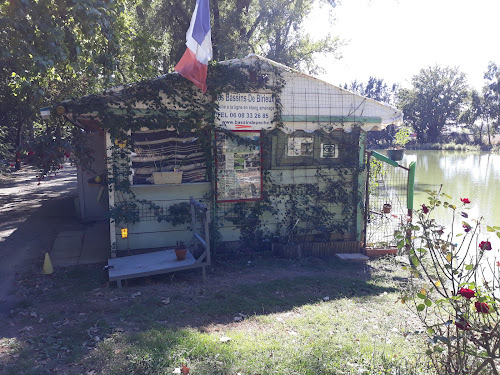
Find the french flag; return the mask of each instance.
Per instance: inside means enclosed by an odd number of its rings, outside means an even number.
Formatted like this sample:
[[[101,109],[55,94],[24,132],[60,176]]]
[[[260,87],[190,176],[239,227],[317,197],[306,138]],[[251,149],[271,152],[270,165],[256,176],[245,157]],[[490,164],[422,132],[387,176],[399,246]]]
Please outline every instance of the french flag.
[[[182,57],[175,67],[175,71],[185,78],[191,81],[205,93],[207,89],[206,83],[208,62],[212,57],[212,47],[210,25],[210,19],[209,0],[197,0],[196,5],[191,20],[190,26],[186,34],[186,41],[187,49]]]

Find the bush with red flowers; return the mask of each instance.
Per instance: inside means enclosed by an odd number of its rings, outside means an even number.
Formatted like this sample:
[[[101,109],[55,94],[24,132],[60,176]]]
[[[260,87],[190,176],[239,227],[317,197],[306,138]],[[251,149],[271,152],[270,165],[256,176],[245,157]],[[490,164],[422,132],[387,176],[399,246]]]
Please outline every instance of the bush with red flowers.
[[[489,307],[487,303],[483,302],[476,301],[475,304],[476,311],[480,313],[487,314],[489,313]]]
[[[470,299],[475,296],[475,291],[467,288],[460,288],[460,292],[459,290],[458,294],[468,299]]]
[[[487,233],[480,231],[484,226],[482,219],[467,221],[463,221],[459,231],[452,225],[449,233],[445,233],[440,225],[432,217],[432,212],[437,209],[449,210],[454,222],[456,217],[468,219],[469,215],[465,211],[473,204],[469,198],[460,198],[461,205],[451,204],[451,197],[439,191],[429,193],[429,203],[414,211],[413,222],[404,223],[396,235],[400,252],[406,251],[411,267],[406,267],[411,273],[408,293],[402,296],[403,301],[411,299],[415,302],[413,311],[427,329],[429,347],[427,351],[437,373],[456,374],[500,374],[496,363],[500,363],[500,310],[498,308],[500,296],[494,294],[500,285],[500,270],[495,270],[495,259],[488,259],[485,255],[495,248],[487,235],[500,236],[500,227],[486,225]]]
[[[491,243],[488,241],[481,241],[480,245],[479,243],[479,248],[482,250],[492,250]]]

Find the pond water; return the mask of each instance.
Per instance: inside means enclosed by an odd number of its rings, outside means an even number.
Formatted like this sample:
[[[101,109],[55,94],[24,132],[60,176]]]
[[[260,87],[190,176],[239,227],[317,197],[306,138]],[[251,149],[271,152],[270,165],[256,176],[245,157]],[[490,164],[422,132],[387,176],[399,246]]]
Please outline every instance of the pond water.
[[[487,252],[490,263],[500,260],[500,239],[493,233],[486,231],[486,224],[490,226],[500,226],[500,155],[484,152],[442,151],[413,151],[407,150],[401,165],[407,166],[414,161],[416,165],[414,208],[420,208],[423,203],[428,203],[428,195],[425,190],[439,190],[442,184],[442,191],[454,198],[449,202],[461,207],[460,198],[469,198],[471,202],[468,206],[468,220],[458,216],[454,228],[456,233],[462,232],[462,220],[467,220],[472,225],[472,219],[484,217],[484,223],[478,240],[490,240],[494,250]],[[441,208],[436,211],[435,216],[436,221],[449,229],[451,225],[451,211]],[[456,239],[458,243],[461,237]]]

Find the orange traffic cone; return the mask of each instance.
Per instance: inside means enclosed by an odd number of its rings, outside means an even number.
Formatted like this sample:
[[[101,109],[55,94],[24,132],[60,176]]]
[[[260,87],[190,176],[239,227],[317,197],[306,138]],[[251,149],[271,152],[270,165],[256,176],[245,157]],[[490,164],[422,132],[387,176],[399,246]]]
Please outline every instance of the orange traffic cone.
[[[53,268],[52,263],[50,257],[48,253],[46,253],[45,256],[43,267],[43,274],[52,274],[53,272]]]

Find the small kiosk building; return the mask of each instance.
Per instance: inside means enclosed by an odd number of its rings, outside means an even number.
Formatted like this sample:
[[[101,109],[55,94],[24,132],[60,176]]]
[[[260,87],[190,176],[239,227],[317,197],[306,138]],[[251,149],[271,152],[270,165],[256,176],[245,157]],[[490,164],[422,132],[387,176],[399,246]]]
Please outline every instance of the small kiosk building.
[[[80,206],[83,219],[91,220],[109,213],[112,258],[150,249],[171,248],[178,242],[189,242],[194,261],[206,250],[199,244],[209,240],[214,251],[256,251],[274,246],[281,251],[300,244],[302,255],[360,251],[363,241],[363,206],[366,179],[365,160],[365,136],[367,131],[379,130],[402,121],[402,113],[393,107],[366,98],[256,55],[250,55],[243,59],[230,60],[209,68],[209,91],[204,95],[175,73],[141,84],[116,88],[98,96],[92,96],[68,105],[71,119],[91,132],[88,143],[96,156],[90,176],[79,171]],[[95,184],[96,175],[106,177],[108,199],[102,197],[102,183]],[[194,218],[191,211],[197,205],[208,213],[201,221]],[[204,234],[205,224],[210,235],[195,244],[193,233]]]

